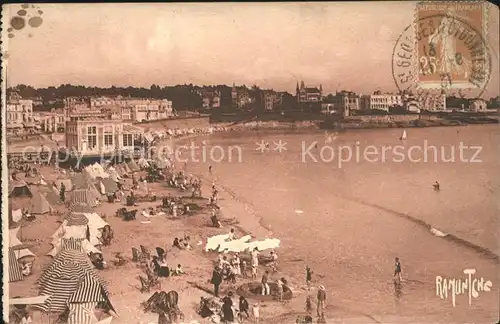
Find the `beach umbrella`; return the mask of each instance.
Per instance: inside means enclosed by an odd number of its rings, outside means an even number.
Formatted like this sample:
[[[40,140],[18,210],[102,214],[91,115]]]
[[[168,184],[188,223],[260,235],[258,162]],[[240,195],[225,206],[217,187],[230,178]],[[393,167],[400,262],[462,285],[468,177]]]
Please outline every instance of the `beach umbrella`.
[[[91,273],[95,274],[95,270],[88,257],[80,250],[66,249],[62,249],[54,258],[52,262],[46,269],[42,274],[38,281],[39,285],[42,286],[52,277],[56,276],[60,273],[66,273],[65,266],[70,263],[76,265],[80,268],[83,269],[84,273]],[[106,284],[102,280],[101,283]]]
[[[9,247],[9,259],[8,257],[9,265],[9,282],[22,281],[24,278],[21,272],[20,266],[16,257],[13,250]]]
[[[92,213],[94,209],[91,207],[85,204],[73,202],[73,203],[70,204],[69,208],[70,212],[75,213]]]
[[[65,224],[68,226],[83,226],[88,224],[89,222],[86,216],[82,213],[79,213],[73,212],[69,214],[65,219],[67,223]]]

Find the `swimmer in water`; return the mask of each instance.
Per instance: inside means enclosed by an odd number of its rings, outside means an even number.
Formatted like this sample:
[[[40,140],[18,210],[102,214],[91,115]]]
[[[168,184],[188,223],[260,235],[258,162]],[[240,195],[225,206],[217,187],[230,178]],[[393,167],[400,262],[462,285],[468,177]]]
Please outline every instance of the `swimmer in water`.
[[[438,181],[435,181],[435,183],[433,185],[435,191],[439,191],[440,189],[440,185]]]
[[[210,164],[209,169],[209,173],[212,174],[212,167]]]
[[[400,261],[398,257],[396,257],[395,260],[394,281],[395,280],[401,282],[403,281],[402,276],[402,272],[401,265]]]

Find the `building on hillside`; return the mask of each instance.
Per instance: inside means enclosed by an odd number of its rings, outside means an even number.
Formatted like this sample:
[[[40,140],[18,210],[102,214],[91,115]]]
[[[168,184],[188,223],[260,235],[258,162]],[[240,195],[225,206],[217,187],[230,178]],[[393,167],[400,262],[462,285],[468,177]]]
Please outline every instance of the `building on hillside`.
[[[78,97],[68,97],[64,98],[64,105],[65,109],[90,109],[90,101],[88,98]]]
[[[233,85],[231,93],[232,104],[233,108],[238,109],[242,109],[247,106],[254,102],[254,98],[250,95],[250,92],[248,88],[244,85],[240,87],[236,87],[234,83],[233,84]]]
[[[221,95],[220,91],[217,90],[213,91],[209,91],[207,90],[202,93],[202,108],[207,109],[217,109],[221,107]]]
[[[389,112],[390,108],[399,107],[404,107],[403,97],[398,94],[389,94],[376,93],[368,95],[363,95],[361,98],[361,110],[381,110]]]
[[[64,109],[57,109],[53,108],[50,112],[38,112],[38,121],[42,131],[47,133],[60,132],[64,132],[66,124],[66,113]]]
[[[33,101],[29,99],[23,99],[17,92],[12,92],[7,99],[6,110],[6,126],[8,131],[14,131],[23,129],[30,130],[34,129],[35,125],[33,117]]]
[[[96,156],[117,155],[121,153],[134,151],[135,141],[139,139],[144,130],[131,124],[126,124],[117,113],[98,115],[95,109],[94,112],[90,112],[71,115],[70,119],[66,124],[66,147],[73,154],[78,154],[84,156]]]
[[[485,100],[481,99],[473,99],[469,101],[468,110],[472,112],[476,112],[485,111],[487,108],[487,103]]]
[[[277,92],[273,90],[262,90],[262,96],[263,100],[262,101],[264,106],[264,110],[268,111],[272,111],[277,109],[277,108],[281,106],[283,98],[283,93],[281,92]]]
[[[418,98],[419,104],[420,109],[423,110],[434,112],[441,112],[446,111],[446,96],[445,92],[440,94],[436,94],[434,95],[430,94],[425,96],[421,96]]]
[[[120,110],[121,118],[127,121],[139,122],[156,120],[169,118],[173,116],[173,110],[172,101],[165,99],[154,99],[132,98],[126,98],[119,96],[114,98],[106,97],[102,97],[90,98],[90,107],[96,109],[114,110],[116,109]]]
[[[310,111],[310,112],[314,111],[321,112],[321,102],[323,97],[322,94],[322,85],[319,86],[319,88],[315,87],[306,87],[303,80],[302,82],[301,80],[299,88],[299,83],[297,83],[296,90],[296,97],[298,108],[304,111]]]
[[[299,83],[297,83],[296,92],[297,101],[299,104],[304,103],[314,103],[321,102],[322,100],[322,85],[319,86],[319,88],[315,87],[306,87],[303,80],[300,82],[300,86],[299,88]]]
[[[342,90],[342,91],[336,93],[333,97],[333,102],[336,112],[337,113],[343,116],[349,116],[351,113],[351,111],[356,111],[360,110],[360,100],[359,95],[351,91]]]

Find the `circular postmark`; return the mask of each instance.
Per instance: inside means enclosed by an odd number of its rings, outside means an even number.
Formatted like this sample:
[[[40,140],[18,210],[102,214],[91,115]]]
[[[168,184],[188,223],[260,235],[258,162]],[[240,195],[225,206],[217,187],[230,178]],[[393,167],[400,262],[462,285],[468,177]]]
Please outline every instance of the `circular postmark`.
[[[486,88],[491,76],[491,55],[482,33],[460,18],[448,15],[432,15],[415,21],[405,29],[398,39],[393,49],[392,62],[392,71],[394,80],[400,92],[415,97],[419,100],[425,100],[430,97],[452,95],[471,98],[479,98]]]

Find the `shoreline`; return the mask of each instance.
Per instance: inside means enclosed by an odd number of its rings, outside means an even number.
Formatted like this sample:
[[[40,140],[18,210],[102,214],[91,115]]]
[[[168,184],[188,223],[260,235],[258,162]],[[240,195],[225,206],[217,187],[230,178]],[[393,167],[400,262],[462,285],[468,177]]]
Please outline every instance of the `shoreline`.
[[[218,179],[216,184],[223,198],[220,204],[222,212],[222,218],[226,219],[226,215],[229,211],[231,217],[238,221],[238,225],[232,227],[243,232],[243,235],[249,234],[255,237],[259,232],[262,235],[272,235],[271,225],[265,225],[266,221],[264,217],[254,210],[251,205],[243,200],[234,192]],[[303,310],[305,296],[312,293],[313,298],[316,290],[314,288],[309,292],[303,289],[304,283],[302,274],[297,272],[287,272],[287,265],[279,275],[285,277],[289,282],[294,295],[291,301],[286,305],[281,305],[273,302],[266,308],[274,310],[266,316],[261,317],[264,322],[278,319],[283,320],[293,320],[296,316],[306,314]],[[386,317],[398,317],[394,314],[365,314],[361,310],[337,305],[337,309],[332,312],[329,316],[331,320],[343,320],[344,322],[364,320],[367,323],[382,323]],[[477,258],[488,260],[498,264],[499,256],[492,251],[473,244],[452,233],[448,233],[442,240],[447,241],[454,245],[459,249],[463,249],[478,253]],[[211,181],[205,172],[198,170],[192,173],[204,181],[202,182]],[[432,231],[435,228],[429,224],[425,224],[424,228],[428,231],[429,240],[436,236]],[[182,145],[184,141],[195,136],[181,137],[175,138],[175,145]],[[282,259],[280,251],[281,247],[276,250],[280,256],[280,261],[284,263],[289,263],[288,254],[286,259]],[[428,320],[436,320],[432,316],[418,316],[419,321],[428,318]],[[261,240],[264,237],[256,237]],[[315,282],[312,287],[319,283]],[[417,223],[417,221],[412,220],[412,222]],[[209,255],[205,256],[210,259]],[[481,251],[477,251],[479,247]],[[210,182],[203,186],[210,184]]]

